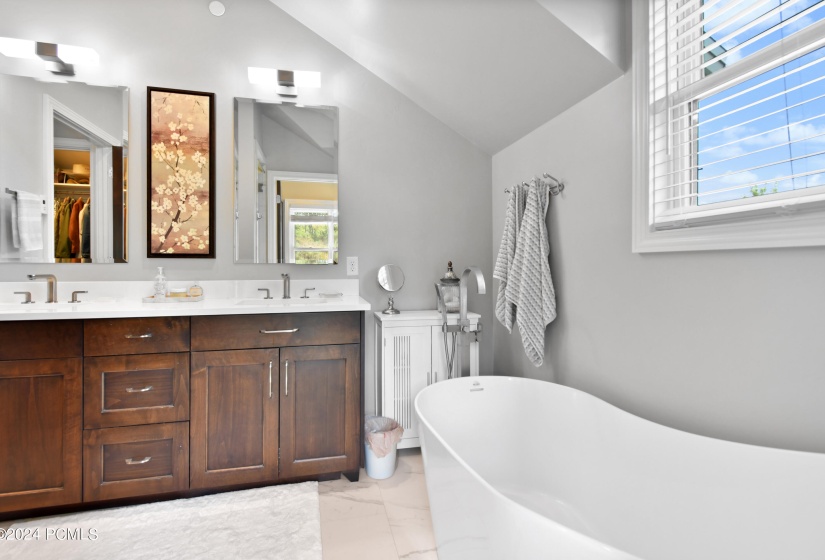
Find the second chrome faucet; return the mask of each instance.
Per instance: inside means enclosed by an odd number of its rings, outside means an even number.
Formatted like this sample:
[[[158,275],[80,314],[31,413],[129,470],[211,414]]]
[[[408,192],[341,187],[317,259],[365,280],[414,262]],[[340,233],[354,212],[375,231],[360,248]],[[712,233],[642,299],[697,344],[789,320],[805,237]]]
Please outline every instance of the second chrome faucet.
[[[291,299],[290,292],[290,279],[289,274],[285,273],[281,274],[283,281],[283,295],[282,299]]]
[[[57,280],[55,276],[51,274],[29,274],[28,277],[29,280],[38,280],[43,279],[47,280],[48,284],[47,293],[47,298],[46,303],[57,303]]]

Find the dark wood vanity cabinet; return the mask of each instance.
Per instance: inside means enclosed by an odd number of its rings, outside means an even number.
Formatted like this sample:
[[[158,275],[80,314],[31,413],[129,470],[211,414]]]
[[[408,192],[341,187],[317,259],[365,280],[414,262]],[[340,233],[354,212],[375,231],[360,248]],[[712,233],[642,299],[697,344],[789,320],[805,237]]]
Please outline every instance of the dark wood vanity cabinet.
[[[190,336],[189,317],[152,317],[143,318],[94,319],[84,321],[84,367],[83,498],[86,502],[158,494],[189,489]]]
[[[361,312],[332,313],[282,314],[192,317],[192,391],[190,483],[193,489],[269,481],[342,472],[356,480],[360,466],[361,407],[361,364],[360,360]]]
[[[75,503],[80,502],[82,493],[81,448],[82,414],[82,321],[34,321],[22,323],[0,323],[0,452],[0,513]]]
[[[0,479],[0,514],[55,506],[166,494],[189,495],[189,490],[263,484],[342,473],[352,480],[358,479],[362,447],[362,393],[363,313],[347,312],[0,322]]]
[[[281,409],[280,416],[281,476],[296,477],[336,471],[344,472],[350,479],[357,478],[359,468],[361,443],[360,388],[360,347],[356,344],[283,348],[281,352]]]
[[[279,407],[278,384],[278,349],[199,352],[192,353],[192,394],[190,483],[192,488],[203,488],[272,481],[278,479],[278,415]]]

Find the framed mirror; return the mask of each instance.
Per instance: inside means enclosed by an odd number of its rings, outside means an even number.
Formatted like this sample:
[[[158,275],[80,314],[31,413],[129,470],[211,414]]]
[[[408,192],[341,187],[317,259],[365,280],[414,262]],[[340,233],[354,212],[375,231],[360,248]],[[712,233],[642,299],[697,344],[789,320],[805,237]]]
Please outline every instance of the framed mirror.
[[[128,259],[127,223],[128,161],[128,88],[95,86],[77,82],[64,83],[40,81],[30,77],[0,74],[0,203],[0,263],[123,263]]]
[[[303,105],[235,98],[235,197],[235,263],[338,264],[338,111],[336,107]]]

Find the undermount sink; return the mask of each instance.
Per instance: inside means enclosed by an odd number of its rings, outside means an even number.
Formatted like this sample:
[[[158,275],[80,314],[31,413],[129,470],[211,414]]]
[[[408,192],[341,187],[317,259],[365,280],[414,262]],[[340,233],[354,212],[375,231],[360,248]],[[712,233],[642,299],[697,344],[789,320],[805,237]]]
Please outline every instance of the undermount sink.
[[[268,300],[261,298],[256,299],[246,299],[238,301],[235,305],[246,306],[281,306],[286,307],[295,306],[318,305],[341,300],[337,300],[322,298],[308,298],[280,299],[282,298]]]

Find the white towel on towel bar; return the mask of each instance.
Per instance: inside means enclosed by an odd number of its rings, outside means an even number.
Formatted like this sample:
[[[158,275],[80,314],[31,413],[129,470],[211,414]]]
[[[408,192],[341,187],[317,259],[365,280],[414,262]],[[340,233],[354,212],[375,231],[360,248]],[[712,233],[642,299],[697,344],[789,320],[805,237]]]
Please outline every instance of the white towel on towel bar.
[[[516,321],[520,331],[525,352],[533,365],[537,367],[542,366],[544,355],[544,338],[546,326],[556,318],[556,304],[549,263],[549,242],[545,220],[550,198],[549,191],[534,179],[526,192],[526,205],[517,238],[515,256],[509,272],[505,296],[508,302],[514,302],[517,308]]]
[[[510,272],[515,255],[517,238],[526,203],[525,189],[521,184],[512,188],[507,204],[504,228],[499,251],[494,268],[493,277],[499,279],[500,283],[496,301],[495,314],[498,320],[507,328],[508,332],[512,332],[516,310],[514,301],[508,301],[506,297],[506,291]]]
[[[43,250],[43,229],[42,216],[44,212],[44,204],[42,195],[38,195],[18,190],[12,207],[12,235],[14,247],[19,248],[23,251]]]

